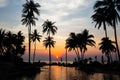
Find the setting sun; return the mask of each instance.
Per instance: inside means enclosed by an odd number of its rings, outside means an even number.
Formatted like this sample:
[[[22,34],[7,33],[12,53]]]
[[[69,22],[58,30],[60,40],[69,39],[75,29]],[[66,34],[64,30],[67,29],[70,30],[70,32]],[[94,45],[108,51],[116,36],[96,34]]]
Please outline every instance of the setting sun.
[[[56,56],[57,59],[60,57]]]

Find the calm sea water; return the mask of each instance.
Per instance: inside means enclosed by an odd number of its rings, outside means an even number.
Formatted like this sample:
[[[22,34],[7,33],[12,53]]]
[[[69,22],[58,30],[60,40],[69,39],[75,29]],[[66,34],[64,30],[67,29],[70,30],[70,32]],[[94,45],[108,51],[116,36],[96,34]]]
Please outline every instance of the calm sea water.
[[[33,77],[34,76],[26,77],[27,76],[22,77],[18,77],[14,80],[120,80],[120,75],[116,75],[111,73],[109,74],[100,73],[88,74],[84,72],[80,71],[79,72],[76,68],[72,67],[68,67],[56,66],[50,66],[52,67],[48,66],[43,66],[41,70],[42,70],[40,73]]]

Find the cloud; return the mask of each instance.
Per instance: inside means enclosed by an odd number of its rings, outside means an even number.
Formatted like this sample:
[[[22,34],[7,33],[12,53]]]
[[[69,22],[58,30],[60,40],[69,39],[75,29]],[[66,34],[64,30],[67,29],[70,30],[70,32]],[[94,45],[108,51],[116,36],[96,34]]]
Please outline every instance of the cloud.
[[[5,7],[7,4],[7,0],[0,0],[0,7]]]
[[[41,5],[41,14],[44,14],[45,17],[42,17],[45,19],[47,15],[48,20],[50,18],[57,20],[56,21],[65,19],[66,21],[66,19],[69,20],[69,18],[75,18],[80,17],[78,18],[83,17],[87,15],[88,15],[89,8],[91,11],[91,8],[93,4],[93,3],[95,0],[90,1],[92,0],[44,0],[39,2]],[[39,0],[35,0],[37,1]]]

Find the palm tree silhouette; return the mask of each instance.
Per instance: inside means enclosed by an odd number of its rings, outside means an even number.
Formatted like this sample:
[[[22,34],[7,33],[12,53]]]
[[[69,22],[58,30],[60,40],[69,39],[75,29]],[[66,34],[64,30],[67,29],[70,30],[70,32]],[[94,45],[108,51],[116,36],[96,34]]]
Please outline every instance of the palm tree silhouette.
[[[100,7],[105,9],[106,13],[107,16],[109,20],[109,24],[113,27],[114,31],[115,40],[117,55],[118,53],[119,63],[120,61],[120,55],[118,43],[117,39],[117,35],[116,26],[120,20],[120,18],[119,14],[120,10],[119,5],[120,7],[120,1],[118,0],[101,0],[103,1],[99,0],[101,1],[97,1],[94,6],[95,9],[101,8]]]
[[[26,2],[23,6],[23,8],[22,13],[23,11],[22,15],[23,19],[21,21],[23,26],[24,25],[28,26],[28,39],[29,45],[28,43],[29,49],[29,60],[28,60],[30,63],[30,56],[31,50],[30,52],[31,46],[31,40],[30,42],[31,38],[30,40],[31,30],[31,26],[35,26],[36,25],[35,20],[39,20],[35,17],[35,14],[39,15],[39,10],[37,9],[41,6],[37,3],[33,3],[35,2],[32,0],[26,0]]]
[[[85,51],[87,51],[87,46],[92,46],[90,47],[95,46],[95,41],[91,38],[94,38],[94,36],[90,34],[89,36],[89,31],[85,29],[84,30],[81,34],[78,34],[78,42],[79,40],[78,45],[81,52],[81,58],[83,61],[84,57]]]
[[[54,24],[56,23],[48,20],[44,22],[42,26],[43,26],[43,34],[46,33],[47,33],[48,36],[49,37],[44,40],[48,39],[47,40],[52,40],[53,38],[51,36],[51,32],[53,36],[54,34],[55,36],[56,31],[57,33],[57,28]],[[49,44],[49,60],[51,65],[51,52],[50,48],[51,48]],[[51,41],[48,42],[50,43]],[[53,40],[53,42],[54,42],[54,41]]]
[[[6,34],[5,41],[6,52],[7,54],[10,53],[11,55],[12,51],[13,49],[14,51],[15,38],[17,36],[10,31],[9,30]]]
[[[81,33],[76,34],[74,33],[70,33],[69,37],[70,38],[66,39],[66,49],[67,47],[69,51],[74,50],[77,56],[79,62],[80,60],[80,57],[81,59],[82,61],[84,58],[85,51],[87,51],[87,46],[95,46],[95,41],[91,38],[95,38],[94,37],[93,35],[89,35],[88,29],[87,31],[86,29]],[[80,56],[80,52],[81,52],[81,57]],[[80,51],[79,51],[79,50],[80,50]]]
[[[44,41],[43,40],[43,44],[46,48],[49,47],[49,63],[51,66],[51,47],[54,47],[55,43],[55,40],[54,42],[53,37],[48,37],[50,36],[46,37]]]
[[[66,47],[65,45],[66,49],[68,49],[69,51],[74,50],[75,51],[78,61],[80,61],[80,57],[78,49],[78,40],[76,34],[72,32],[72,34],[71,32],[69,36],[66,40]]]
[[[5,29],[4,31],[1,27],[0,32],[0,55],[3,55],[4,51],[4,45],[5,33]]]
[[[18,55],[23,55],[25,50],[24,51],[25,47],[23,44],[25,37],[24,37],[22,32],[20,30],[16,35],[14,42],[15,42],[14,45],[16,47],[15,52],[16,55],[20,54]]]
[[[105,32],[105,36],[107,37],[107,29],[106,24],[110,24],[107,22],[109,22],[108,18],[107,18],[105,9],[103,8],[99,8],[94,11],[95,13],[90,17],[92,18],[95,23],[96,21],[95,28],[98,27],[98,30],[100,28],[103,23],[103,28]]]
[[[111,41],[108,37],[105,37],[101,39],[101,43],[98,44],[101,46],[99,48],[102,51],[102,53],[104,53],[106,56],[108,60],[107,61],[108,63],[110,63],[110,58],[111,56],[110,56],[112,52],[115,52],[116,51],[116,47],[114,46],[115,42]],[[112,59],[112,58],[111,58]],[[111,61],[112,61],[112,60]]]
[[[46,34],[50,37],[51,32],[53,36],[54,34],[55,36],[56,31],[57,33],[57,28],[54,24],[56,23],[48,20],[44,22],[42,26],[43,26],[43,33],[48,33]]]
[[[36,45],[36,41],[39,41],[39,43],[42,36],[40,35],[39,34],[36,29],[35,29],[33,33],[31,35],[31,39],[34,43],[34,50],[33,61],[34,63],[35,57]]]

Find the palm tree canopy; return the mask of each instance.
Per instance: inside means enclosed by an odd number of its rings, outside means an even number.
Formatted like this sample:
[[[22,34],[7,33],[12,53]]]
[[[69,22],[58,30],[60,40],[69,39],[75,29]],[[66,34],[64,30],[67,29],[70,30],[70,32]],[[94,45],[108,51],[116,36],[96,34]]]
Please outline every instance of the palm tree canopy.
[[[5,29],[4,31],[1,27],[0,32],[0,54],[3,54],[3,49],[5,37],[6,33],[5,35]]]
[[[5,29],[4,31],[1,27],[0,32],[0,46],[1,46],[5,37]]]
[[[55,43],[55,40],[54,42],[53,37],[48,37],[50,36],[46,37],[44,41],[43,40],[43,44],[46,48],[48,47],[52,48],[50,47],[54,47]]]
[[[108,15],[105,10],[105,8],[99,8],[94,11],[95,13],[90,17],[92,18],[95,23],[96,21],[95,28],[98,26],[98,30],[101,26],[102,24],[105,31],[106,29],[106,22],[109,26],[111,24],[108,17],[107,18]]]
[[[16,36],[17,42],[16,40],[17,44],[16,42],[17,45],[22,45],[24,41],[25,37],[24,37],[22,32],[20,31],[19,31]]]
[[[79,46],[81,50],[81,52],[85,52],[87,49],[87,45],[90,46],[95,46],[95,41],[91,38],[95,38],[94,37],[93,35],[89,35],[88,29],[87,31],[86,29],[80,34],[82,35],[79,34],[78,38],[79,36],[78,40],[79,38],[78,42],[79,41],[78,47]]]
[[[40,42],[40,40],[42,36],[40,35],[39,34],[36,29],[35,29],[33,33],[31,35],[31,39],[34,43],[36,40]]]
[[[35,22],[35,20],[39,20],[35,17],[35,12],[38,16],[39,14],[39,10],[37,9],[41,6],[37,3],[33,3],[35,2],[32,0],[28,1],[28,0],[27,1],[23,6],[23,11],[22,9],[23,14],[22,15],[23,19],[21,20],[22,24],[27,26],[32,25],[36,25]]]
[[[70,33],[69,37],[68,38],[67,40],[66,38],[66,48],[70,48],[69,49],[70,52],[73,48],[74,51],[74,49],[79,47],[81,52],[85,52],[87,49],[87,45],[90,46],[95,46],[95,41],[91,38],[95,38],[94,37],[93,35],[89,35],[88,29],[87,31],[86,29],[81,33],[76,34],[74,33]]]
[[[101,43],[98,44],[100,45],[99,49],[103,51],[101,52],[106,54],[106,52],[108,56],[108,53],[117,51],[116,50],[116,48],[114,44],[115,44],[115,42],[110,40],[108,37],[106,38],[107,37],[101,39]]]
[[[27,1],[29,0],[25,0],[28,2],[24,4],[23,3],[23,7],[24,7],[22,12],[26,14],[26,13],[30,12],[34,17],[34,13],[37,13],[35,14],[40,15],[39,12],[39,10],[37,8],[41,6],[37,3],[33,3],[35,2],[33,0]]]
[[[120,12],[120,1],[118,0],[103,0],[99,1],[96,1],[95,6],[94,4],[94,9],[96,9],[96,10],[100,8],[104,8],[106,10],[102,10],[108,12],[106,14],[109,19],[110,22],[109,23],[113,26],[118,23],[119,20],[120,22],[120,17],[118,12]]]
[[[75,33],[73,32],[71,33],[70,34],[68,39],[66,39],[66,46],[64,47],[68,48],[69,52],[70,51],[73,49],[74,51],[77,46],[77,38]]]
[[[44,22],[42,26],[43,26],[43,33],[47,32],[47,34],[48,34],[52,33],[53,35],[57,32],[57,28],[54,24],[56,23],[48,20]]]

